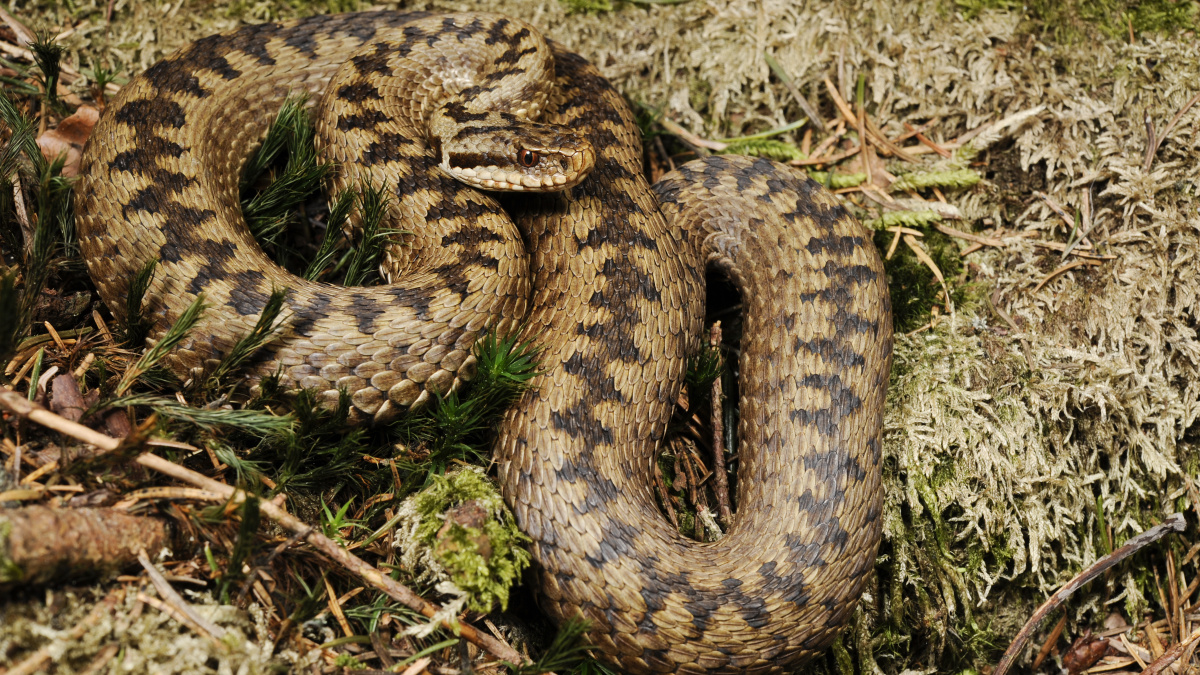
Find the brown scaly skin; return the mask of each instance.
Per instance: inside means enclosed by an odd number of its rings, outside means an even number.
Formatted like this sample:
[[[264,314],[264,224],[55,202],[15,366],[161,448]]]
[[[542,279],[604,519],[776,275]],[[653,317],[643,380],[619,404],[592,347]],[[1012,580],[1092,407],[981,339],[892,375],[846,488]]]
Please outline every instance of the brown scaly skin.
[[[597,157],[589,178],[568,191],[509,199],[529,246],[532,295],[525,334],[542,338],[544,374],[507,416],[496,448],[502,489],[533,544],[543,605],[557,619],[581,615],[591,622],[589,638],[622,672],[782,672],[825,647],[848,618],[872,566],[880,534],[880,430],[891,351],[891,323],[882,266],[866,232],[814,182],[764,160],[722,157],[690,162],[650,189],[641,174],[640,138],[626,104],[593,67],[553,44],[556,89],[548,93],[541,121],[583,130]],[[236,207],[236,171],[278,107],[285,77],[237,88],[244,97],[221,105],[230,118],[254,122],[235,134],[237,158],[217,162],[202,135],[234,124],[189,126],[218,114],[185,94],[188,74],[167,77],[153,70],[101,122],[105,145],[90,149],[78,214],[93,275],[108,305],[120,309],[127,278],[148,256],[176,257],[156,281],[155,305],[166,323],[199,288],[223,314],[211,342],[194,342],[176,367],[200,366],[250,327],[269,287],[248,272],[278,275],[246,235]],[[730,532],[717,543],[701,544],[680,537],[656,510],[649,471],[700,327],[704,265],[720,266],[740,287],[746,304],[741,379],[738,512]],[[291,343],[325,348],[302,355],[293,385],[325,373],[314,357],[356,369],[339,361],[381,329],[392,315],[432,345],[451,333],[460,353],[487,318],[467,330],[427,323],[461,305],[484,304],[463,296],[477,286],[500,298],[491,268],[483,281],[469,265],[501,236],[474,219],[494,212],[492,199],[448,187],[459,212],[448,218],[475,235],[441,234],[468,272],[443,260],[423,277],[408,270],[422,261],[412,255],[396,268],[401,284],[384,290],[293,287]],[[382,41],[383,26],[412,20],[388,13],[312,19],[285,27],[249,28],[191,48],[172,60],[206,86],[219,83],[222,56],[238,71],[262,54],[305,71],[315,93],[333,72],[333,55],[349,58],[349,42]],[[402,192],[446,186],[429,161],[404,160]],[[519,322],[525,301],[518,281],[512,298],[491,301],[503,329]],[[193,196],[200,173],[224,190]],[[379,398],[354,390],[364,418]],[[402,300],[399,307],[374,305],[373,292]],[[406,360],[389,366],[404,382]],[[197,136],[184,150],[170,144]]]

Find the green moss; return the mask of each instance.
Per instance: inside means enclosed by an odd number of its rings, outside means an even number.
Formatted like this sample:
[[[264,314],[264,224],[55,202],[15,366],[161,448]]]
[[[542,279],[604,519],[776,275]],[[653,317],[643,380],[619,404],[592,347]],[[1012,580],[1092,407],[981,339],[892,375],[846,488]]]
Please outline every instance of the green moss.
[[[893,192],[934,188],[962,189],[973,186],[981,180],[980,173],[970,169],[951,169],[949,170],[908,173],[898,178],[888,189]]]
[[[468,594],[468,605],[472,610],[487,613],[496,605],[506,610],[511,587],[530,563],[530,554],[521,546],[531,540],[517,529],[514,518],[496,488],[478,468],[472,467],[442,476],[434,476],[431,484],[412,498],[419,521],[414,538],[417,544],[431,549],[435,558],[444,568],[453,583]],[[482,527],[469,527],[445,518],[446,511],[472,501],[484,509],[488,516]],[[490,554],[485,554],[484,548],[491,548]]]
[[[6,520],[0,520],[0,583],[19,582],[25,578],[24,572],[8,555],[8,541],[12,527],[10,522]]]
[[[688,97],[689,105],[698,113],[703,114],[708,110],[710,98],[712,93],[712,84],[708,79],[694,78],[689,83],[689,93]]]
[[[804,154],[793,144],[772,139],[752,139],[730,143],[720,154],[736,154],[763,157],[783,162],[806,158]]]
[[[836,190],[859,185],[866,181],[868,175],[862,172],[858,173],[846,174],[813,170],[808,172],[810,177],[814,180],[830,189]]]
[[[944,303],[942,289],[932,271],[902,242],[896,249],[891,259],[885,261],[893,313],[894,325],[897,331],[904,332],[914,330],[928,322],[932,307]],[[937,231],[931,231],[922,240],[925,250],[941,271],[949,287],[951,299],[956,305],[968,299],[966,288],[952,282],[963,269],[957,246],[950,238]],[[879,250],[885,252],[889,249],[893,233],[885,231],[877,231],[873,241]]]
[[[366,668],[366,665],[353,656],[352,654],[343,652],[338,654],[334,663],[335,666],[352,670],[361,670]]]
[[[1131,27],[1135,35],[1146,33],[1170,34],[1197,29],[1198,4],[1192,1],[1160,0],[1043,0],[954,0],[952,8],[961,12],[965,18],[973,19],[986,9],[1021,13],[1026,18],[1026,32],[1048,34],[1063,42],[1075,42],[1096,30],[1113,39],[1127,39]]]

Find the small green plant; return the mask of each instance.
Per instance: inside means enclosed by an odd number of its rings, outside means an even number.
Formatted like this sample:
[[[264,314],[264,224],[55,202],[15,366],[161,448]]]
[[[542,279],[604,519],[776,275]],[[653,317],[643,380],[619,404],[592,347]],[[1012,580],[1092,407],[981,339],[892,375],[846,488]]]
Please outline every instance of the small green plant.
[[[322,528],[325,535],[345,546],[347,542],[341,531],[348,528],[362,528],[360,524],[346,517],[354,499],[348,499],[340,506],[336,512],[332,511],[323,499],[321,503],[321,512]]]
[[[269,129],[261,147],[248,162],[240,187],[244,217],[251,232],[264,248],[284,253],[279,240],[297,212],[316,191],[332,169],[331,165],[318,160],[314,144],[314,127],[307,110],[307,97],[293,97],[286,100]],[[255,192],[256,183],[273,170],[275,175],[266,187]]]
[[[317,252],[303,273],[303,278],[310,280],[316,280],[333,266],[339,240],[350,213],[358,197],[358,192],[351,190],[345,190],[336,197],[331,204],[322,241]]]
[[[383,253],[383,243],[393,231],[381,227],[390,197],[384,188],[363,184],[358,194],[357,205],[361,223],[360,240],[353,250],[346,268],[345,286],[367,286],[379,280],[378,265]]]
[[[151,259],[133,276],[126,299],[125,334],[124,343],[131,348],[135,348],[143,344],[153,324],[152,320],[145,316],[143,304],[145,297],[152,281],[159,262],[157,259]]]
[[[215,391],[221,386],[224,378],[236,371],[262,347],[266,344],[278,333],[280,326],[276,322],[282,310],[288,289],[274,289],[266,301],[256,324],[247,335],[243,336],[222,359],[208,378],[204,388],[210,391]]]
[[[262,471],[273,479],[281,492],[313,488],[318,485],[339,483],[352,473],[361,469],[362,455],[367,451],[368,433],[364,427],[346,428],[350,406],[350,397],[344,390],[340,392],[336,405],[322,406],[319,392],[308,389],[297,392],[291,403],[291,416],[295,422],[270,434],[251,454],[251,458],[262,467]]]
[[[257,534],[261,520],[261,514],[259,500],[255,495],[249,494],[243,503],[241,509],[241,520],[228,563],[223,570],[218,585],[218,596],[226,603],[230,602],[231,591],[234,585],[245,577],[242,568],[251,557],[259,544]]]
[[[551,643],[532,664],[520,665],[504,663],[514,675],[535,675],[549,672],[572,673],[576,675],[595,674],[614,675],[608,667],[592,658],[589,652],[593,647],[585,641],[585,635],[590,626],[589,622],[581,618],[566,620],[558,629]]]
[[[183,340],[199,320],[206,306],[203,302],[203,293],[188,306],[158,342],[144,352],[141,358],[124,373],[115,390],[115,396],[123,396],[143,374],[151,370],[155,366],[177,345]]]
[[[119,69],[115,70],[103,66],[98,59],[91,60],[91,68],[83,71],[91,82],[93,93],[98,100],[104,100],[106,88],[110,84],[116,82]]]
[[[56,108],[61,105],[58,98],[57,89],[59,79],[61,72],[61,59],[65,51],[64,47],[55,41],[54,37],[49,31],[40,30],[35,33],[34,41],[29,44],[36,65],[40,71],[44,94],[47,104]]]
[[[436,398],[429,408],[403,418],[393,427],[397,434],[411,445],[421,445],[427,449],[429,455],[423,463],[425,470],[434,474],[443,473],[451,460],[474,457],[475,461],[485,461],[490,430],[497,419],[529,385],[532,378],[538,374],[537,351],[532,342],[522,341],[515,334],[503,337],[490,332],[476,343],[474,351],[477,361],[477,372],[474,379],[463,392],[453,392]],[[417,465],[408,465],[413,471],[419,470]]]
[[[284,415],[275,415],[254,409],[240,409],[228,410],[217,408],[198,408],[186,405],[175,399],[146,393],[139,393],[111,399],[103,404],[102,408],[117,408],[129,406],[140,406],[149,407],[162,418],[196,427],[205,431],[234,430],[259,439],[290,429],[294,421],[292,417]]]

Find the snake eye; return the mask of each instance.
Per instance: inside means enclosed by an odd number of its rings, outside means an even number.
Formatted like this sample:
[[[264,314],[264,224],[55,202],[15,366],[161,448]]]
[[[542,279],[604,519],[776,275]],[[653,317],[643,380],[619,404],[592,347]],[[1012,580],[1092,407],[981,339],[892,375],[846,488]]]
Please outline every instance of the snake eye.
[[[518,155],[518,160],[521,165],[525,167],[534,167],[538,162],[540,157],[538,153],[530,150],[521,150]]]

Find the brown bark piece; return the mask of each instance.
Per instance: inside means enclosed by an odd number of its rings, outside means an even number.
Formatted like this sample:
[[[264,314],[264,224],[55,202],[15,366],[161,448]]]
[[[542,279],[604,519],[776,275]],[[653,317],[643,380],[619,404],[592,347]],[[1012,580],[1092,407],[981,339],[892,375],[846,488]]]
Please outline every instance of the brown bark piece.
[[[60,579],[103,576],[137,564],[137,555],[139,550],[158,551],[169,543],[167,524],[153,518],[134,516],[116,510],[103,508],[59,509],[42,506],[30,506],[22,508],[0,511],[0,592],[13,585],[41,584]]]
[[[83,397],[80,392],[77,383],[71,374],[62,374],[53,379],[51,387],[50,409],[73,422],[78,422],[82,417],[87,407]]]

